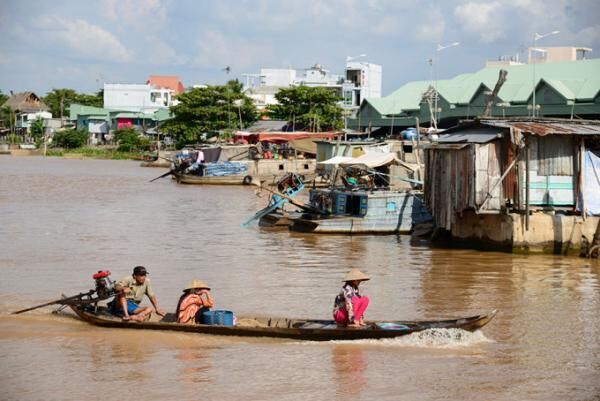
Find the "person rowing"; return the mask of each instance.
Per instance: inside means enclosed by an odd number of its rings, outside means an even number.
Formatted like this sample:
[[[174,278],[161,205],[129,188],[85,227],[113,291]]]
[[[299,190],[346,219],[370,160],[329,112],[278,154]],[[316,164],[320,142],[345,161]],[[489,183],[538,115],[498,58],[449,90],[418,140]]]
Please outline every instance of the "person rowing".
[[[339,326],[360,327],[365,325],[363,315],[369,304],[369,297],[360,295],[359,290],[359,286],[362,281],[370,280],[369,277],[357,269],[352,269],[345,277],[343,281],[344,283],[339,293],[335,299],[333,311],[333,317],[335,321]]]
[[[214,307],[214,303],[210,293],[210,288],[204,281],[195,279],[191,281],[183,290],[183,293],[178,302],[176,310],[177,322],[180,323],[202,323],[202,314]]]

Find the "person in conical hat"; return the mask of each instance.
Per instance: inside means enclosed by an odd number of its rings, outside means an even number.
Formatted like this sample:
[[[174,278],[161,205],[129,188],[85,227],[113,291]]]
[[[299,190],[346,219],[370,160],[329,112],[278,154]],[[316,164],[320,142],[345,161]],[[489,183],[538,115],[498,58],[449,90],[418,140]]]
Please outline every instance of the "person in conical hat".
[[[333,318],[339,326],[358,327],[365,325],[363,315],[369,304],[369,298],[360,294],[359,290],[359,286],[362,281],[366,281],[371,279],[365,274],[356,268],[347,273],[344,279],[342,280],[344,284],[335,299],[333,311]]]
[[[201,321],[202,313],[209,310],[214,307],[214,302],[210,293],[210,287],[204,282],[202,280],[194,279],[183,289],[183,293],[179,300],[176,311],[177,321],[179,323],[200,323]]]

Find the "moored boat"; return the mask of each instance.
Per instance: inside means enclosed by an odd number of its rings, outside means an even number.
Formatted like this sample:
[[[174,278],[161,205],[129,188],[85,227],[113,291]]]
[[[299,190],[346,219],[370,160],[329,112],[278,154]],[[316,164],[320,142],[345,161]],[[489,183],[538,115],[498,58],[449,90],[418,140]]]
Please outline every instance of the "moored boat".
[[[416,224],[422,223],[431,220],[431,216],[424,207],[420,194],[415,191],[402,191],[380,190],[375,191],[335,189],[311,189],[309,197],[311,206],[323,212],[319,214],[311,213],[304,213],[297,217],[288,217],[291,222],[290,229],[299,232],[326,233],[410,233]]]
[[[392,338],[430,329],[462,329],[468,331],[476,331],[491,321],[496,314],[496,310],[489,313],[456,319],[421,321],[393,321],[383,322],[377,321],[367,322],[366,326],[359,328],[338,327],[333,320],[317,320],[264,317],[237,317],[238,324],[234,326],[228,326],[197,324],[177,324],[174,314],[170,313],[163,317],[153,316],[150,320],[143,322],[125,321],[109,313],[105,307],[69,305],[82,320],[101,327],[124,328],[142,330],[159,330],[230,336],[261,337],[268,337],[315,341],[348,340]]]

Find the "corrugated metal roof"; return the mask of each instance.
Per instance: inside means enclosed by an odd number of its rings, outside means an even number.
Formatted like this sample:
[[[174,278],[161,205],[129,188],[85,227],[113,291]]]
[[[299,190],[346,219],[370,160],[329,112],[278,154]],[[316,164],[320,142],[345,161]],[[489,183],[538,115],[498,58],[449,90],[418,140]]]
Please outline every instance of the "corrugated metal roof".
[[[533,87],[532,78],[533,64],[517,65],[485,68],[473,73],[467,73],[458,75],[451,79],[437,81],[437,89],[441,97],[453,104],[468,104],[477,93],[482,85],[488,88],[494,88],[498,78],[499,69],[507,70],[508,74],[507,81],[502,87],[498,95],[498,100],[517,104],[526,103],[531,96]],[[536,64],[536,88],[543,81],[553,88],[568,100],[587,101],[593,100],[600,91],[600,58],[574,61]],[[399,114],[407,110],[419,110],[423,93],[433,84],[429,81],[414,81],[407,83],[387,96],[380,98],[370,98],[364,99],[369,103],[382,115]]]
[[[481,120],[482,124],[496,127],[511,128],[519,130],[522,132],[541,136],[553,134],[556,135],[600,135],[600,122],[594,121],[548,121],[540,120],[526,121],[494,120]]]
[[[502,137],[501,129],[493,127],[483,127],[470,127],[459,131],[459,132],[440,135],[438,142],[441,143],[487,143]]]

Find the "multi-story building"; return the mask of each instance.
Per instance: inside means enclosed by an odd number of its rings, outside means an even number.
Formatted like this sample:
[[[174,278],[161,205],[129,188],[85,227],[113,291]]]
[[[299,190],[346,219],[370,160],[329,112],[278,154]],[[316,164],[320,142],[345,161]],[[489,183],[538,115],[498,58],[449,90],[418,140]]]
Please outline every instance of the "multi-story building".
[[[303,69],[284,69],[262,68],[259,74],[243,74],[246,78],[246,94],[254,100],[257,108],[262,109],[267,106],[276,103],[275,94],[281,89],[295,86],[322,87],[332,90],[340,99],[340,104],[347,112],[352,112],[358,109],[362,100],[367,97],[374,98],[381,97],[382,77],[382,67],[376,64],[360,61],[353,61],[349,59],[346,63],[345,74],[334,74],[319,64]]]

